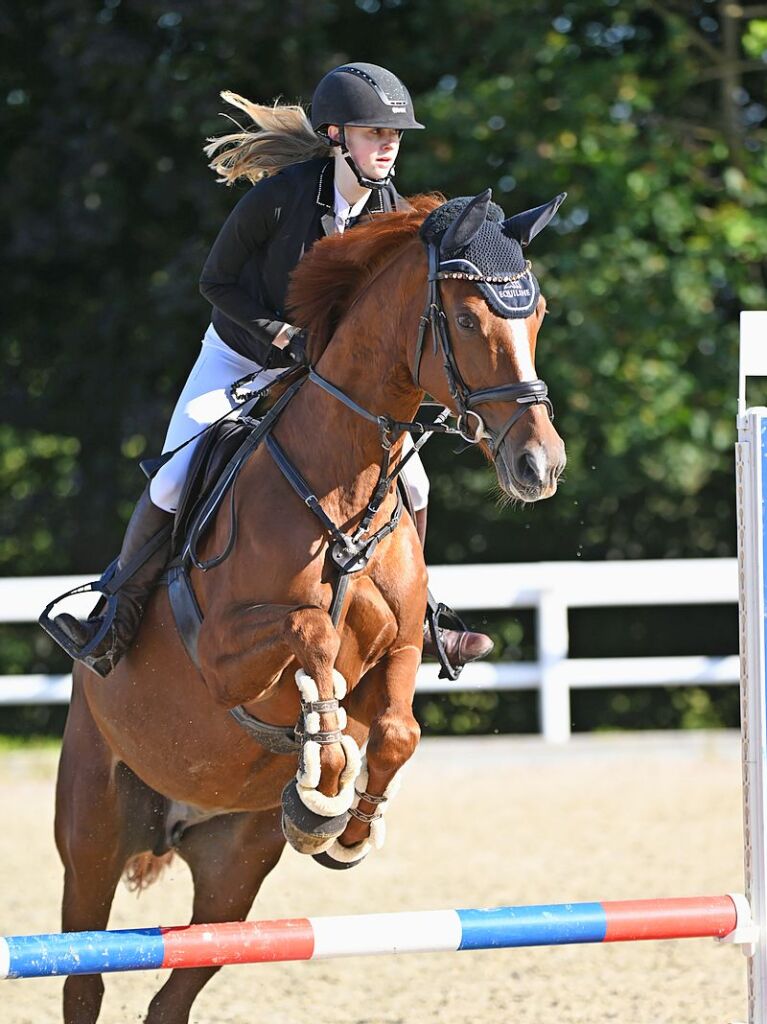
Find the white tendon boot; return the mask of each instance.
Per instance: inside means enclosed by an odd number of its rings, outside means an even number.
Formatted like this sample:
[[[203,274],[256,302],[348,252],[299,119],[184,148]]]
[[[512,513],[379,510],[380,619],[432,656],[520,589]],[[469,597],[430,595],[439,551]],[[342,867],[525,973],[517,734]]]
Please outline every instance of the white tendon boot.
[[[298,795],[306,808],[321,816],[332,817],[342,814],[349,810],[355,797],[354,783],[360,773],[361,757],[356,741],[351,736],[341,735],[339,740],[345,753],[346,763],[339,780],[339,793],[330,798],[318,790],[321,774],[320,750],[322,745],[309,737],[320,732],[320,712],[312,710],[304,710],[304,740],[302,744],[296,778]],[[295,676],[302,702],[310,705],[321,701],[316,681],[299,668]],[[335,700],[341,700],[346,694],[346,683],[344,677],[334,668],[333,673]],[[346,710],[339,706],[336,711],[338,730],[343,730],[347,725]]]
[[[385,841],[386,828],[383,816],[389,801],[398,793],[401,782],[401,771],[389,783],[384,792],[383,797],[377,805],[376,811],[370,822],[370,835],[358,843],[348,847],[344,846],[336,839],[325,852],[325,857],[350,867],[362,860],[373,850],[381,849]],[[352,815],[366,793],[369,777],[366,757],[364,757],[355,789],[355,798],[352,807]],[[368,820],[366,815],[363,820]]]

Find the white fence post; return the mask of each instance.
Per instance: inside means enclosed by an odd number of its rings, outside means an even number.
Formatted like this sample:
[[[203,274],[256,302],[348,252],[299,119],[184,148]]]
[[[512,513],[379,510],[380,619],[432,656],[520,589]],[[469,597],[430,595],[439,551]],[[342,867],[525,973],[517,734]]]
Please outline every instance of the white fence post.
[[[570,737],[570,690],[566,671],[569,643],[567,603],[554,591],[544,591],[539,596],[537,622],[537,650],[540,669],[540,681],[539,706],[541,731],[546,741],[554,743],[565,743]]]
[[[767,408],[746,409],[746,379],[750,376],[767,376],[767,312],[749,312],[741,315],[740,378],[738,412],[738,443],[736,447],[736,475],[741,677],[741,712],[745,883],[753,920],[757,928],[757,941],[750,951],[748,978],[749,1024],[763,1024],[767,1010],[767,945],[765,941],[767,925],[767,779],[767,631],[765,627],[765,589],[767,585],[767,550],[765,546],[767,519]]]

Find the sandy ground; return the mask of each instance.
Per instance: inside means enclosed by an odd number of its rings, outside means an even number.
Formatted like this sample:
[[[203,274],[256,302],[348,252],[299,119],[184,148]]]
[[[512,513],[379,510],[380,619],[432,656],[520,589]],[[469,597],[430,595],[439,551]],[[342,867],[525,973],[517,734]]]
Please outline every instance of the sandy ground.
[[[396,803],[388,812],[389,836],[385,849],[351,872],[333,873],[288,850],[266,883],[252,916],[264,918],[311,915],[708,894],[743,891],[739,743],[731,733],[576,738],[568,748],[553,751],[536,739],[435,740],[421,744]],[[299,964],[228,967],[199,996],[191,1020],[197,1024],[430,1024],[438,1021],[453,1024],[603,1024],[723,1024],[746,1019],[745,960],[737,950],[703,940],[353,959]],[[0,756],[0,800],[4,825],[0,833],[0,934],[57,931],[61,873],[52,838],[52,805],[55,753],[8,753]],[[110,924],[115,927],[181,924],[189,918],[190,884],[185,865],[177,860],[160,883],[139,898],[120,888]],[[9,982],[3,987],[0,1014],[2,1024],[42,1024],[59,1021],[60,978]],[[107,976],[102,1024],[139,1023],[165,972]]]

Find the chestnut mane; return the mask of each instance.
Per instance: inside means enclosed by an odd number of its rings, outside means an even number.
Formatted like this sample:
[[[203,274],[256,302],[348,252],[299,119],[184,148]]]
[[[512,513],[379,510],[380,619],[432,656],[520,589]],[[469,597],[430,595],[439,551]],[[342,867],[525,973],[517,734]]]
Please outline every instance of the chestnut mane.
[[[342,318],[360,291],[403,244],[415,236],[427,215],[446,200],[439,194],[422,194],[409,199],[411,210],[380,215],[344,234],[331,236],[318,242],[301,261],[291,276],[287,299],[290,321],[308,329],[308,356],[314,364],[326,347]]]

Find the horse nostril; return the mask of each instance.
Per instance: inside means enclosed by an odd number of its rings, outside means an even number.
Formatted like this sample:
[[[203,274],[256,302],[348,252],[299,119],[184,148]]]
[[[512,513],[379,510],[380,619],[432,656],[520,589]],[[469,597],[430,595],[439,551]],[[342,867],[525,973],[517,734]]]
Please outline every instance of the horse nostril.
[[[520,481],[528,485],[539,485],[543,483],[544,477],[538,460],[531,452],[525,451],[517,462],[517,474]]]

